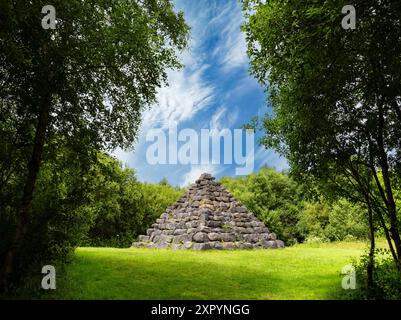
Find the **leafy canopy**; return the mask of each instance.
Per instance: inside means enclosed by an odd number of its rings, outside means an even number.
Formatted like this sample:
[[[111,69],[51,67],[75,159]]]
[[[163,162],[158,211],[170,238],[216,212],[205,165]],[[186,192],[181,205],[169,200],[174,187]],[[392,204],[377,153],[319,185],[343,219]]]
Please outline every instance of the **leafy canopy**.
[[[20,1],[2,0],[0,7],[0,89],[0,113],[4,121],[28,124],[34,123],[42,103],[51,102],[51,130],[72,138],[87,137],[85,142],[108,148],[129,147],[134,140],[140,121],[140,112],[147,106],[155,102],[157,88],[167,83],[167,69],[180,67],[176,52],[185,48],[189,29],[184,20],[182,13],[176,13],[170,0],[146,0],[140,1],[126,0],[66,1],[56,0],[51,3],[55,7],[57,21],[55,29],[44,30],[41,25],[43,1]]]

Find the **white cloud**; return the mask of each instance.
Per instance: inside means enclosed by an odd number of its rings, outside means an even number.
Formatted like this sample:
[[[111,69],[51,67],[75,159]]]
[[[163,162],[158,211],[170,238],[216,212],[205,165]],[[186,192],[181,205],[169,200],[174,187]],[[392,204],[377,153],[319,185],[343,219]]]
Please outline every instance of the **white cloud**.
[[[219,107],[212,116],[209,124],[211,129],[215,129],[219,130],[227,128],[228,129],[232,127],[236,122],[238,120],[239,114],[239,109],[236,107],[228,108],[224,106]]]
[[[247,67],[248,61],[247,52],[247,47],[244,34],[240,30],[240,26],[243,20],[242,16],[242,12],[238,3],[234,2],[228,2],[225,6],[221,13],[210,22],[211,27],[216,30],[219,30],[220,41],[221,43],[217,45],[213,52],[213,57],[217,59],[222,66],[222,71],[227,72],[243,67]]]
[[[143,121],[135,148],[135,153],[127,153],[117,150],[114,154],[137,170],[139,179],[149,181],[158,181],[164,176],[168,176],[174,183],[184,185],[194,182],[203,172],[208,172],[214,175],[221,174],[225,170],[231,170],[231,166],[211,165],[170,165],[153,167],[146,163],[145,155],[147,144],[145,140],[146,133],[153,128],[167,129],[173,122],[178,124],[180,128],[184,127],[221,129],[234,127],[241,115],[241,100],[237,101],[246,91],[257,89],[257,81],[251,82],[245,74],[248,62],[245,39],[240,27],[242,16],[240,5],[237,1],[222,1],[218,0],[204,1],[175,0],[177,10],[184,10],[185,18],[191,29],[190,49],[180,55],[181,60],[186,67],[182,70],[168,72],[168,81],[170,85],[159,90],[157,95],[158,103],[144,113],[142,117]],[[233,84],[233,88],[227,87],[227,83]],[[240,71],[239,73],[229,74],[233,71]]]
[[[193,183],[199,178],[201,174],[205,173],[209,173],[213,176],[215,176],[224,170],[220,166],[216,165],[206,164],[208,165],[191,165],[190,170],[186,173],[183,176],[181,181],[180,186],[186,186]]]
[[[160,89],[157,95],[158,103],[145,113],[143,117],[143,126],[145,130],[148,126],[165,129],[172,122],[180,123],[191,120],[201,111],[202,111],[214,102],[215,94],[215,88],[205,79],[205,75],[208,71],[209,67],[208,61],[205,61],[204,41],[207,37],[210,17],[214,14],[213,8],[208,6],[201,2],[188,4],[185,0],[177,0],[176,5],[178,9],[185,10],[185,18],[191,29],[191,35],[189,49],[180,55],[180,59],[185,66],[183,70],[173,71],[168,72],[168,80],[169,86]]]
[[[194,71],[190,70],[178,71],[169,72],[169,86],[160,89],[157,95],[158,103],[144,113],[143,118],[143,126],[146,128],[159,128],[164,129],[168,127],[170,123],[174,122],[179,123],[190,120],[200,111],[209,106],[213,102],[214,88],[202,80],[202,76],[207,66],[203,66]]]
[[[221,128],[221,124],[222,118],[225,112],[226,112],[226,108],[223,106],[221,106],[212,116],[210,122],[210,128],[213,129],[219,129]]]
[[[243,34],[239,30],[239,25],[238,30],[232,31],[232,33],[227,35],[227,39],[225,44],[226,54],[222,60],[223,66],[223,70],[227,71],[241,67],[247,66],[248,61],[247,52],[246,54],[247,47],[245,39]]]

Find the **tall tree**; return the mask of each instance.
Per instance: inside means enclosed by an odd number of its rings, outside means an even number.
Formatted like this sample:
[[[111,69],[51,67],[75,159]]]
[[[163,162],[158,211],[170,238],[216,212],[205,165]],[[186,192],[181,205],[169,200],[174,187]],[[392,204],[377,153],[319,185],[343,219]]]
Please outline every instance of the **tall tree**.
[[[110,150],[116,147],[128,148],[134,142],[140,121],[141,110],[155,102],[157,88],[167,83],[166,69],[180,67],[176,52],[185,48],[189,29],[184,20],[182,13],[176,13],[170,0],[131,0],[51,1],[56,13],[55,29],[44,29],[41,22],[46,14],[42,13],[43,1],[24,1],[0,0],[0,106],[1,128],[17,141],[22,142],[28,155],[25,168],[26,174],[16,212],[16,224],[13,240],[5,256],[1,271],[1,288],[7,288],[14,269],[15,262],[26,233],[35,185],[48,139],[55,134],[90,145],[99,149]],[[22,159],[10,156],[2,158],[2,167],[13,170],[16,166],[11,163]]]
[[[401,274],[400,208],[396,205],[395,190],[400,187],[401,165],[401,31],[400,23],[401,2],[393,0],[354,0],[357,20],[355,29],[342,29],[342,19],[347,18],[341,11],[348,1],[266,0],[243,0],[247,20],[242,28],[246,33],[252,73],[270,91],[270,99],[274,112],[272,116],[267,116],[264,122],[266,135],[263,141],[266,146],[274,147],[287,157],[293,174],[299,178],[313,176],[325,181],[330,181],[344,191],[352,184],[358,195],[358,200],[364,203],[369,210],[368,216],[371,222],[371,209],[375,212],[388,241],[395,262]]]

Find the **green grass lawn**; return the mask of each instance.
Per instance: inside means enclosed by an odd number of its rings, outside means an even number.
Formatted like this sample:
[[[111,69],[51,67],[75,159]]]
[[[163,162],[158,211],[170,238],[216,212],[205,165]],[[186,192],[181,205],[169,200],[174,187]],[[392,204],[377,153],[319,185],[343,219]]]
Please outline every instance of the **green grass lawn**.
[[[279,250],[227,251],[182,251],[135,248],[124,249],[106,248],[78,248],[72,263],[68,265],[64,279],[59,279],[56,290],[50,297],[56,299],[342,299],[348,296],[341,288],[341,269],[361,254],[367,245],[359,242],[336,243],[309,245],[305,244]]]

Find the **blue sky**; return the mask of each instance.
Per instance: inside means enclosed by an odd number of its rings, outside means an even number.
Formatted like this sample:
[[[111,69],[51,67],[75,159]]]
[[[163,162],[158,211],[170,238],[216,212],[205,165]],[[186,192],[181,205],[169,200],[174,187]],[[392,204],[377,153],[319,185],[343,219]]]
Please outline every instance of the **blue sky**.
[[[134,168],[139,179],[145,182],[157,182],[166,177],[171,184],[183,186],[195,181],[202,172],[208,172],[219,178],[223,176],[234,176],[237,164],[205,164],[201,165],[181,164],[149,164],[146,159],[146,150],[153,143],[145,141],[146,133],[153,129],[162,129],[166,131],[172,123],[177,123],[178,129],[191,128],[200,133],[200,129],[235,129],[246,123],[255,115],[263,116],[268,110],[266,103],[266,96],[263,89],[249,73],[249,62],[246,52],[245,36],[240,31],[242,16],[240,4],[237,0],[190,0],[175,0],[176,9],[184,12],[185,18],[191,29],[190,48],[180,55],[185,67],[180,71],[169,71],[169,86],[160,89],[158,93],[158,103],[144,113],[141,130],[133,151],[116,150],[114,155],[130,167]],[[257,132],[255,136],[254,163],[254,172],[265,164],[280,170],[287,168],[287,163],[285,159],[257,144],[257,139],[263,133]]]

